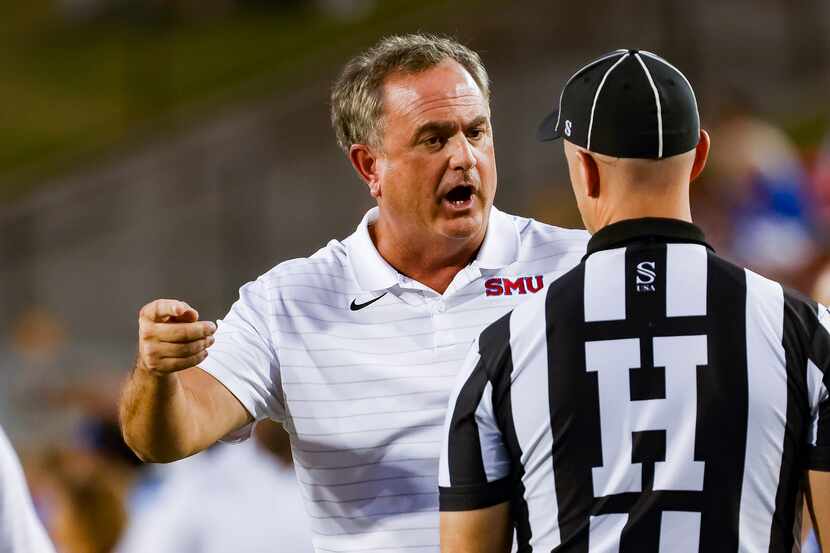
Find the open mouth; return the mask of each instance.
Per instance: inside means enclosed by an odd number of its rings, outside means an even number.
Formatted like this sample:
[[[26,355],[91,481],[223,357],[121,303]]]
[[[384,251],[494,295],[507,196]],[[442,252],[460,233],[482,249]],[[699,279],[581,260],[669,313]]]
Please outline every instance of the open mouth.
[[[454,208],[466,208],[470,206],[475,190],[473,186],[467,185],[459,185],[452,188],[443,198]]]

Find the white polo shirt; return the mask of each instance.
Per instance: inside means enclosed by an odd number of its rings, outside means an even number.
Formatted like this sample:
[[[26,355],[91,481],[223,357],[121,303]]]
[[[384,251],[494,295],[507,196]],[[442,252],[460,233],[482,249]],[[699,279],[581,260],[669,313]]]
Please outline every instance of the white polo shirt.
[[[240,289],[240,298],[217,328],[216,341],[201,367],[222,382],[257,420],[269,418],[282,422],[290,434],[297,473],[318,552],[435,553],[439,551],[437,480],[443,421],[451,388],[471,343],[488,323],[503,315],[523,299],[544,292],[548,284],[581,261],[589,235],[583,231],[562,229],[491,209],[487,235],[475,260],[457,274],[443,295],[399,273],[381,257],[370,238],[368,227],[377,217],[377,207],[368,212],[354,234],[342,241],[333,241],[310,257],[286,261]]]
[[[18,459],[2,428],[0,428],[0,553],[54,553],[55,551],[42,525],[35,512],[23,472]]]

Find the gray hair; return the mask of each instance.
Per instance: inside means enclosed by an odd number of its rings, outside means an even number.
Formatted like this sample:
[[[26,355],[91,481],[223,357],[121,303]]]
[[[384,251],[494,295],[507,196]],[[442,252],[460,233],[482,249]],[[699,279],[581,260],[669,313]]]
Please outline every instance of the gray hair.
[[[490,97],[489,80],[486,70],[478,54],[451,38],[428,34],[409,34],[387,37],[365,52],[358,55],[349,61],[333,87],[331,97],[331,119],[339,146],[348,154],[352,144],[367,144],[379,146],[382,133],[383,102],[381,88],[386,77],[395,72],[414,74],[427,70],[447,60],[454,60],[467,70],[488,102]]]

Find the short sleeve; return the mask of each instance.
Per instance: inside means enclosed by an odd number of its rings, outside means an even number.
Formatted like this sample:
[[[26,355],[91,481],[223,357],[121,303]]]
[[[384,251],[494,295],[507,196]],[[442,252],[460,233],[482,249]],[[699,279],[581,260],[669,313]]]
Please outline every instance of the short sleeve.
[[[270,305],[267,288],[262,278],[242,286],[240,296],[224,319],[217,322],[214,345],[208,350],[208,356],[199,366],[225,386],[242,404],[255,420],[272,419],[282,423],[285,416],[284,402],[281,384],[279,363],[268,322]],[[224,441],[237,441],[249,437],[252,424],[227,436]]]
[[[478,339],[469,352],[457,379],[450,401],[445,423],[439,472],[440,511],[459,511],[480,509],[510,500],[512,492],[509,455],[495,417],[492,401],[493,389],[479,351]]]
[[[807,468],[811,470],[830,471],[830,392],[830,325],[830,310],[825,306],[818,304],[818,315],[819,323],[810,345],[810,353],[808,361],[808,391],[810,403],[811,421],[807,459]]]

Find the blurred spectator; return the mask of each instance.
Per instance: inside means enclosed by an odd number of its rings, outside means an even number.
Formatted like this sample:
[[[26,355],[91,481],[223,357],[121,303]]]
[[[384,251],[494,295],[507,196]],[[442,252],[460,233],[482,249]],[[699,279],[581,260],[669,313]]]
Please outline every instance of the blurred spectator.
[[[61,368],[65,360],[66,331],[61,321],[46,309],[36,306],[31,306],[20,313],[12,325],[8,339],[0,342],[0,418],[12,439],[17,443],[28,438],[35,427],[39,429],[38,438],[49,440],[69,428],[56,421],[50,420],[53,426],[43,424],[43,406],[37,401],[33,401],[40,391],[55,381],[54,377],[57,371],[61,376],[65,372]]]
[[[94,378],[87,381],[67,381],[42,391],[37,403],[40,408],[65,413],[73,410],[76,414],[73,432],[59,442],[52,444],[28,463],[35,503],[42,514],[51,535],[61,553],[110,553],[119,540],[127,521],[126,496],[136,478],[140,463],[126,446],[120,436],[116,411],[117,383],[114,372],[110,378]]]
[[[812,297],[825,306],[830,306],[830,263],[828,263],[819,274],[813,290]]]
[[[719,148],[713,148],[712,165],[715,180],[713,191],[727,218],[725,223],[730,227],[727,239],[728,253],[739,262],[746,264],[762,273],[791,283],[815,258],[819,251],[816,239],[815,214],[811,211],[810,187],[808,175],[793,144],[783,131],[754,115],[747,100],[735,97],[711,135]]]
[[[220,444],[191,458],[172,464],[182,467],[173,471],[151,499],[144,498],[117,550],[121,553],[247,553],[273,552],[303,553],[312,551],[311,536],[307,514],[301,505],[301,497],[292,466],[287,434],[274,423],[264,422],[257,425],[254,438],[238,445]]]
[[[42,402],[56,412],[66,412],[73,411],[78,413],[68,445],[75,449],[100,458],[104,462],[119,467],[128,472],[143,466],[141,462],[123,441],[118,420],[117,400],[122,378],[117,372],[113,371],[105,375],[93,375],[87,380],[79,380],[63,382],[43,391],[41,395]]]
[[[0,553],[54,553],[54,549],[48,539],[45,531],[35,512],[22,470],[16,455],[4,432],[0,428]]]
[[[815,199],[815,204],[814,209],[817,215],[817,224],[819,228],[819,234],[825,247],[830,248],[830,132],[825,139],[821,148],[819,149],[813,173],[813,195]]]
[[[55,449],[48,452],[35,464],[33,486],[39,508],[44,514],[47,528],[60,553],[111,553],[126,524],[124,498],[129,482],[127,475],[118,467],[91,453],[78,450]]]
[[[120,435],[117,424],[116,401],[122,375],[115,368],[118,358],[125,358],[106,343],[90,344],[73,340],[64,321],[52,311],[35,305],[24,309],[15,319],[7,335],[0,337],[0,421],[13,442],[25,450],[36,449],[47,444],[52,447],[75,447],[81,441],[109,439],[103,433]],[[96,428],[99,422],[107,428]]]

